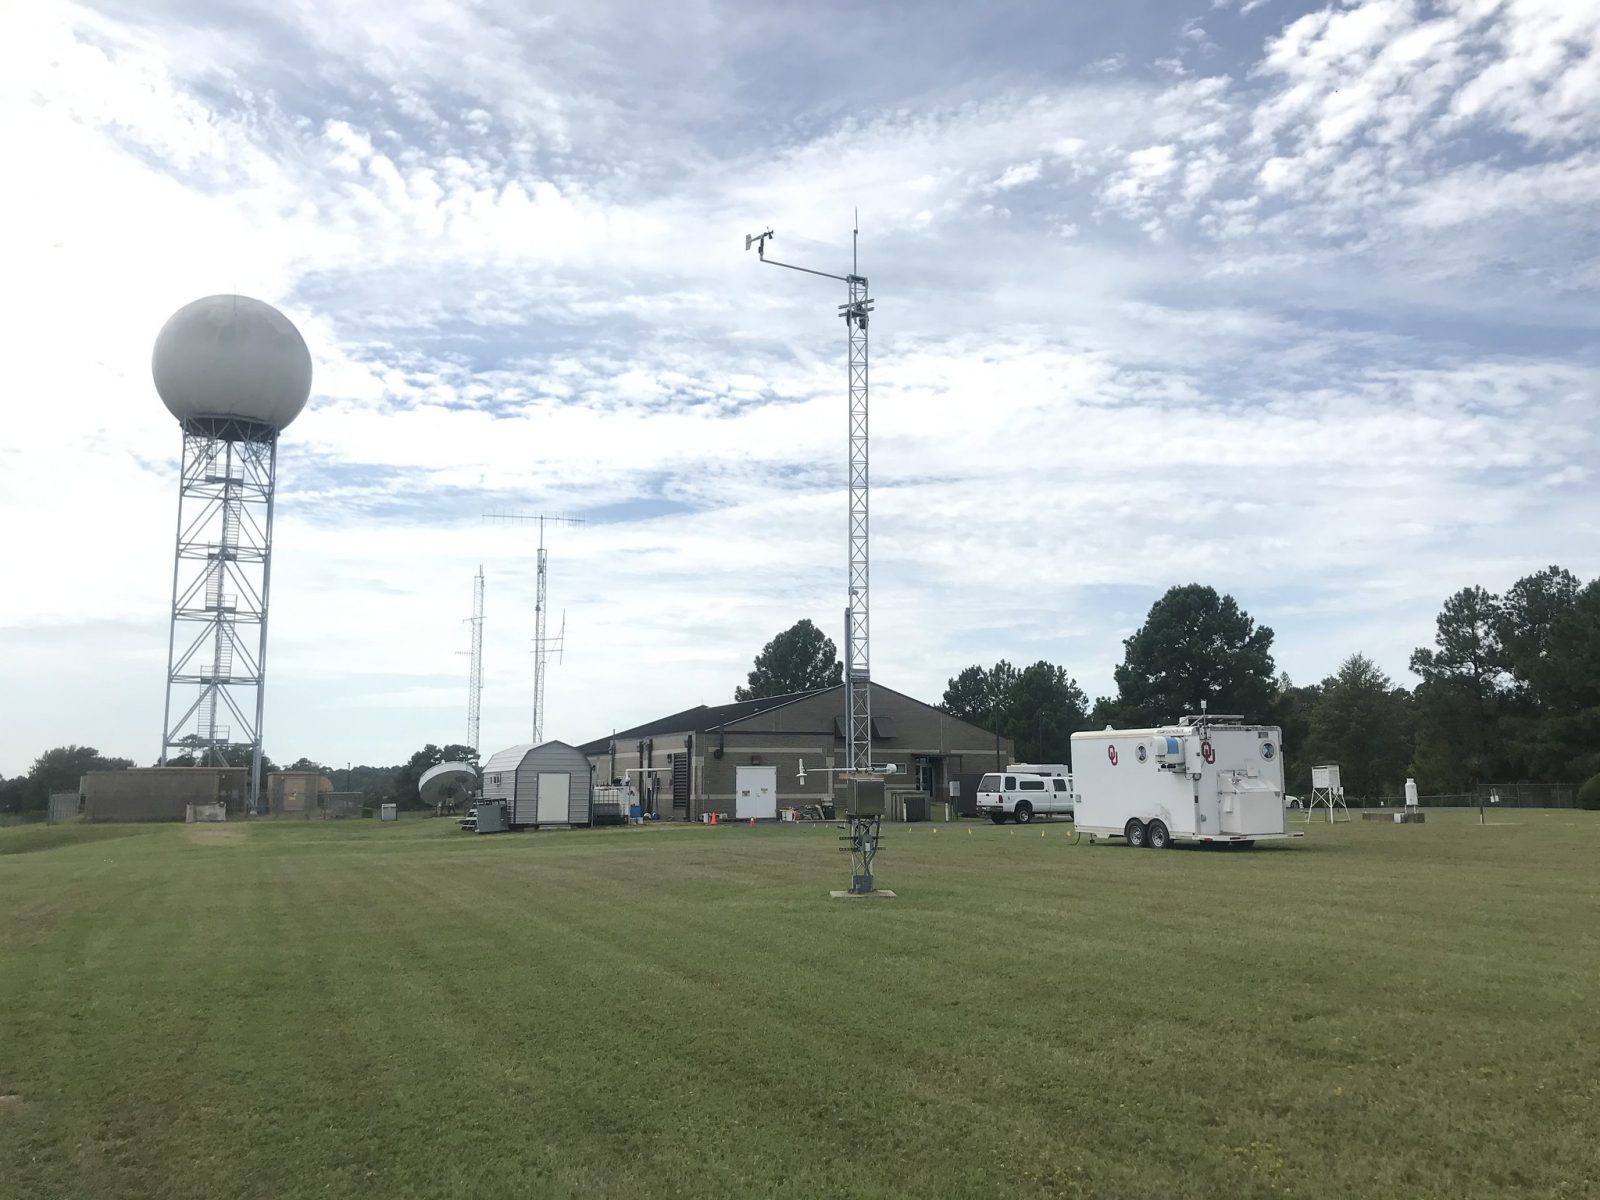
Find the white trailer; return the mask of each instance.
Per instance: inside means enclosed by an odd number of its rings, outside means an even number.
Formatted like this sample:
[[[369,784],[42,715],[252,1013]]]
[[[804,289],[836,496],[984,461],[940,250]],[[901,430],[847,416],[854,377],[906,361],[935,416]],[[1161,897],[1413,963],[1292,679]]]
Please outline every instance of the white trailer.
[[[1247,847],[1260,840],[1303,836],[1286,830],[1280,730],[1276,727],[1243,724],[1235,718],[1185,718],[1178,725],[1147,729],[1113,730],[1074,733],[1071,738],[1077,829],[1094,839],[1121,837],[1131,845],[1164,848],[1178,842],[1230,844]]]

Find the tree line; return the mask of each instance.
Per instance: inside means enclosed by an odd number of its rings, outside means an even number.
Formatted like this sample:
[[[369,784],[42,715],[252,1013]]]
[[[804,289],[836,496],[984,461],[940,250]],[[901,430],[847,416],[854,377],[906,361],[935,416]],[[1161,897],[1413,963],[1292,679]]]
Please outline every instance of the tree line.
[[[421,775],[433,766],[446,761],[477,761],[474,749],[460,744],[437,745],[429,743],[412,755],[405,763],[388,766],[355,765],[329,766],[303,756],[281,769],[267,754],[262,755],[263,793],[267,776],[279,770],[316,771],[330,779],[336,791],[360,793],[368,808],[389,801],[408,808],[421,806],[417,788]],[[94,771],[129,769],[136,765],[132,759],[105,756],[92,746],[71,745],[47,750],[36,759],[26,774],[0,780],[0,813],[32,813],[45,811],[52,792],[77,792],[82,775]],[[150,765],[198,766],[203,764],[189,752]]]
[[[1109,725],[1133,729],[1169,723],[1202,709],[1283,727],[1287,787],[1292,792],[1308,792],[1312,763],[1338,762],[1346,792],[1353,799],[1397,794],[1407,776],[1428,793],[1464,793],[1486,782],[1580,783],[1600,773],[1600,579],[1584,583],[1565,567],[1553,566],[1521,578],[1501,595],[1473,585],[1446,598],[1436,620],[1433,645],[1417,648],[1408,659],[1415,686],[1395,682],[1360,651],[1349,654],[1335,673],[1317,683],[1297,686],[1273,661],[1274,630],[1255,621],[1232,597],[1197,583],[1173,587],[1153,604],[1145,620],[1123,643],[1123,661],[1114,670],[1115,694],[1090,701],[1065,667],[1042,660],[1020,667],[1006,660],[969,666],[950,678],[940,703],[945,711],[1010,738],[1021,761],[1069,762],[1071,733]],[[843,679],[835,643],[809,620],[802,620],[764,645],[736,699],[751,700],[836,685]],[[289,769],[320,769],[339,789],[361,792],[369,803],[417,804],[417,781],[428,768],[446,760],[477,761],[472,747],[428,744],[400,765],[337,768],[299,758]],[[131,767],[132,760],[102,757],[95,748],[73,745],[44,752],[26,775],[0,781],[0,812],[42,811],[52,791],[75,790],[83,772]],[[172,765],[195,765],[187,754],[171,760]]]
[[[1600,580],[1585,583],[1565,568],[1553,566],[1520,579],[1502,594],[1468,586],[1446,598],[1436,619],[1433,645],[1416,648],[1408,662],[1416,684],[1397,683],[1359,650],[1346,656],[1335,673],[1316,683],[1298,686],[1274,664],[1274,630],[1255,621],[1232,597],[1198,583],[1172,587],[1153,604],[1143,623],[1123,643],[1123,658],[1114,671],[1115,694],[1090,701],[1066,667],[1043,660],[1022,667],[1005,660],[968,666],[949,680],[940,704],[945,711],[1009,738],[1023,762],[1070,762],[1070,734],[1084,729],[1151,727],[1206,710],[1283,727],[1287,788],[1308,793],[1313,763],[1336,762],[1351,799],[1397,795],[1409,776],[1426,793],[1464,793],[1489,782],[1579,783],[1600,773]],[[841,677],[835,644],[809,621],[801,621],[765,645],[737,699],[754,699],[837,684]]]
[[[1416,685],[1397,683],[1360,651],[1347,656],[1334,674],[1315,684],[1297,685],[1274,667],[1272,629],[1259,624],[1230,597],[1198,583],[1173,588],[1155,602],[1143,624],[1123,642],[1124,655],[1114,674],[1117,692],[1090,705],[1064,668],[1041,662],[1019,671],[1005,662],[968,668],[949,681],[943,706],[957,716],[993,725],[1015,741],[1019,755],[1040,761],[1065,761],[1071,731],[1105,726],[1140,727],[1171,722],[1201,709],[1283,727],[1288,790],[1308,792],[1313,763],[1338,762],[1346,793],[1354,799],[1397,794],[1408,776],[1426,793],[1465,793],[1487,782],[1579,783],[1600,773],[1600,579],[1585,584],[1565,568],[1553,566],[1520,579],[1502,594],[1467,586],[1446,599],[1436,619],[1433,645],[1415,649],[1408,663]]]

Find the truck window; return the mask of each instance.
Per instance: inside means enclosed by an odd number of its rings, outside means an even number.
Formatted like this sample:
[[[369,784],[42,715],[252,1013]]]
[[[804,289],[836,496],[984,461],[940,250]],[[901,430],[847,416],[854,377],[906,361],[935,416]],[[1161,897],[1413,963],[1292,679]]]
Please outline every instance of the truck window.
[[[978,791],[983,792],[997,792],[1001,790],[1001,778],[998,774],[983,775],[978,786]]]
[[[1058,777],[1052,780],[1054,790],[1058,792],[1064,792],[1068,790],[1066,780]]]
[[[1016,790],[1016,777],[1008,775],[1004,779],[1004,790],[1009,791]]]
[[[1040,791],[1045,790],[1045,781],[1041,779],[1023,779],[1020,784],[1020,790]]]

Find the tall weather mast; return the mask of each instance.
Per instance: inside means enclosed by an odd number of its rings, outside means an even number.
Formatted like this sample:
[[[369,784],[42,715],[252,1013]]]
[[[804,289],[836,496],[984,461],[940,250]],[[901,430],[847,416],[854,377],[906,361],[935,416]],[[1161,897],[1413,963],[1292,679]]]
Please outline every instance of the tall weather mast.
[[[535,668],[533,709],[531,726],[532,740],[535,744],[543,743],[545,681],[549,656],[564,648],[564,620],[561,634],[554,640],[547,638],[547,573],[548,559],[544,538],[546,522],[582,525],[583,519],[538,514],[504,513],[485,513],[486,520],[501,522],[538,522],[539,538],[537,553],[537,569],[534,650]]]
[[[485,579],[481,564],[474,580],[472,616],[469,620],[471,628],[467,743],[476,758],[481,758],[480,730],[481,703],[483,684],[483,671],[482,648],[484,617]]]
[[[765,258],[765,244],[776,237],[770,228],[759,234],[746,236],[746,250],[755,245],[761,262],[843,282],[847,285],[847,302],[837,307],[845,321],[848,339],[849,463],[848,602],[845,614],[845,676],[848,708],[847,745],[848,770],[859,772],[871,771],[870,612],[869,567],[869,449],[868,426],[869,355],[868,326],[874,303],[868,296],[868,279],[858,272],[858,227],[852,230],[852,271],[844,276]]]

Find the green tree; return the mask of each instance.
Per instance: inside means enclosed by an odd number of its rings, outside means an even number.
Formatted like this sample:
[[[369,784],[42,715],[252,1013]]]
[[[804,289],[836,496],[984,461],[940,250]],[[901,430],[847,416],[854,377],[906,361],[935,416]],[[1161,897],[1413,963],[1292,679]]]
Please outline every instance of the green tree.
[[[1010,687],[1002,733],[1014,739],[1018,754],[1025,762],[1066,762],[1070,760],[1071,734],[1088,727],[1088,704],[1085,694],[1064,667],[1041,660],[1019,672]]]
[[[942,704],[944,712],[989,729],[1013,741],[1017,757],[1029,761],[1067,762],[1070,757],[1070,734],[1088,726],[1087,698],[1065,668],[1042,660],[1020,670],[1003,659],[989,669],[973,664],[948,681]]]
[[[1311,721],[1312,713],[1322,694],[1322,684],[1298,686],[1283,672],[1276,681],[1276,697],[1271,720],[1282,730],[1282,756],[1286,789],[1292,794],[1309,795],[1314,754],[1310,745]]]
[[[37,811],[46,809],[51,792],[78,791],[81,776],[91,771],[120,770],[135,766],[131,759],[102,756],[95,747],[69,745],[45,751],[31,766],[24,786],[11,788],[7,793],[6,804],[16,806],[16,811]]]
[[[1505,617],[1498,597],[1475,585],[1459,591],[1447,599],[1436,621],[1435,647],[1414,650],[1409,668],[1423,680],[1416,691],[1421,740],[1438,761],[1459,760],[1462,776],[1480,782],[1505,768],[1499,722],[1506,687],[1504,649],[1500,637]]]
[[[1369,658],[1355,653],[1344,661],[1338,673],[1323,683],[1320,697],[1310,713],[1310,742],[1315,759],[1340,763],[1342,783],[1350,797],[1372,798],[1399,792],[1412,754],[1411,707],[1409,694],[1396,686]]]
[[[1192,584],[1173,587],[1153,605],[1144,624],[1124,641],[1124,661],[1113,673],[1119,690],[1115,701],[1102,700],[1096,707],[1096,716],[1135,726],[1156,725],[1200,712],[1203,701],[1213,713],[1240,714],[1253,721],[1271,717],[1276,694],[1271,628],[1257,625],[1230,595],[1219,595],[1212,587]]]
[[[34,793],[30,781],[26,775],[21,775],[0,782],[0,812],[10,813],[35,811],[32,798]]]
[[[1003,658],[990,669],[976,664],[966,668],[948,682],[941,706],[950,715],[998,732],[1002,713],[1009,701],[1011,691],[1020,672]]]
[[[331,775],[329,768],[315,761],[305,757],[301,757],[284,769],[289,771],[300,772],[316,772],[326,775]]]
[[[754,669],[748,674],[748,685],[735,688],[735,699],[741,701],[766,698],[837,685],[843,681],[843,666],[838,660],[836,644],[808,619],[802,619],[789,629],[776,635],[754,659]]]
[[[1509,676],[1507,691],[1512,698],[1537,705],[1559,702],[1567,677],[1568,660],[1573,648],[1568,641],[1574,630],[1569,618],[1576,607],[1582,583],[1570,572],[1555,565],[1518,580],[1499,601],[1494,616],[1495,630],[1500,646],[1502,663]]]
[[[1600,607],[1594,586],[1586,588],[1567,570],[1553,566],[1517,581],[1501,599],[1497,630],[1507,675],[1500,723],[1508,756],[1520,776],[1552,781],[1578,781],[1600,764]]]

